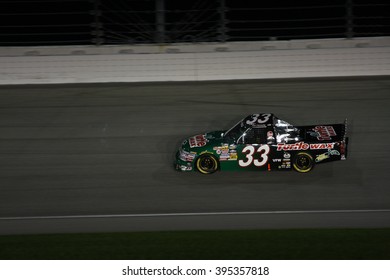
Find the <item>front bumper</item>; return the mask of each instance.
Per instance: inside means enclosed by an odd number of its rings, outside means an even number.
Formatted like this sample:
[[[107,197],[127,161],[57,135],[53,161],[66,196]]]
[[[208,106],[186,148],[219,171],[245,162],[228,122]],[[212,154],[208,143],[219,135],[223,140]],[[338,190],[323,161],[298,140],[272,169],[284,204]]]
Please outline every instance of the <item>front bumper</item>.
[[[180,151],[177,151],[176,156],[175,154],[174,167],[177,171],[192,171],[193,169],[192,162],[185,161],[180,158]]]

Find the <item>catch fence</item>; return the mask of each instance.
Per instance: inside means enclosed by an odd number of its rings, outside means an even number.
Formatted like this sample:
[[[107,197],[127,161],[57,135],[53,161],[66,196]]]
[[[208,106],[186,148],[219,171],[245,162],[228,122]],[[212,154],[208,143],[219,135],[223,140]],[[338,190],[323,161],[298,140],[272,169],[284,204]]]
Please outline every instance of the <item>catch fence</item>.
[[[386,0],[329,0],[307,1],[299,0],[281,5],[279,1],[217,0],[201,0],[187,1],[165,0],[5,0],[0,0],[0,46],[88,45],[151,44],[217,42],[252,41],[270,41],[308,39],[390,36],[390,3]]]

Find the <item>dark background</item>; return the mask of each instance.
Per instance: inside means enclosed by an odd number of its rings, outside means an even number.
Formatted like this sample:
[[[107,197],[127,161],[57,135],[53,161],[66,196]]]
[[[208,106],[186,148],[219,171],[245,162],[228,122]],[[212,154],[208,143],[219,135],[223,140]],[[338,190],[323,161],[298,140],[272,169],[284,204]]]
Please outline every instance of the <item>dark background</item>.
[[[10,0],[0,0],[0,46],[57,45],[84,45],[157,43],[249,41],[325,38],[349,38],[371,36],[390,36],[390,5],[388,0],[325,0],[309,1],[305,0],[287,1],[210,0],[177,1],[173,0]]]

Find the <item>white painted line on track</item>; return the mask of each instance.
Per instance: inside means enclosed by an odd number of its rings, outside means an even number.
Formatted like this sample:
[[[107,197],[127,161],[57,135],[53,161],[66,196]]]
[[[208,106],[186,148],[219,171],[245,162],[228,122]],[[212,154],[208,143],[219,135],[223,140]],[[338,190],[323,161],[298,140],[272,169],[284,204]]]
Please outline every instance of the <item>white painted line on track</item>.
[[[290,211],[286,210],[276,211],[254,211],[232,212],[205,212],[171,213],[129,214],[112,214],[90,215],[69,215],[47,216],[30,216],[0,217],[0,221],[9,220],[38,220],[61,219],[79,219],[102,218],[132,218],[165,217],[195,216],[216,216],[239,215],[262,215],[285,214],[328,214],[363,213],[370,213],[389,212],[390,214],[390,209],[365,209],[363,210],[302,210]]]

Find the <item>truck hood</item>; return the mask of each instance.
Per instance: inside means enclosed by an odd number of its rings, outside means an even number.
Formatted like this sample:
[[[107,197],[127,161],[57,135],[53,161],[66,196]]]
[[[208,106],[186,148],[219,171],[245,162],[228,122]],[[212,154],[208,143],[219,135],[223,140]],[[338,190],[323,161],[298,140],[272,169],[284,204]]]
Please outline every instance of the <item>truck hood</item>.
[[[183,141],[182,146],[181,148],[186,151],[193,151],[202,150],[206,148],[208,147],[206,146],[213,146],[216,144],[222,143],[221,142],[223,138],[221,134],[225,131],[214,131],[212,132],[208,132],[203,134],[199,134],[191,137]]]

